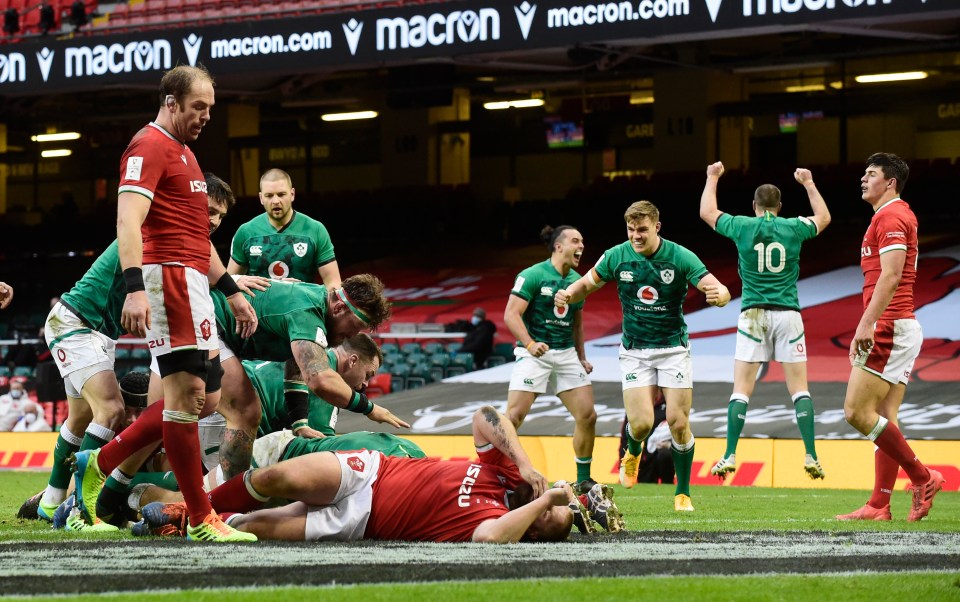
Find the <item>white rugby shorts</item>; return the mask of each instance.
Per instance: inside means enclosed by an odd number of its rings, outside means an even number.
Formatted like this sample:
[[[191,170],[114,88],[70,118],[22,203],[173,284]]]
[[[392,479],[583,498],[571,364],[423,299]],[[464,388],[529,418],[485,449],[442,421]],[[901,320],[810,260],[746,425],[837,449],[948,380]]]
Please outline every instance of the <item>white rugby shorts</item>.
[[[143,266],[143,276],[151,311],[151,327],[147,332],[148,346],[153,356],[159,356],[182,350],[211,350],[219,347],[214,310],[207,276],[192,268],[177,264],[149,264]]]
[[[766,362],[771,360],[783,363],[795,363],[807,361],[804,326],[800,312],[791,310],[773,310],[753,307],[741,312],[738,320],[735,359],[746,362]]]
[[[305,533],[305,541],[354,541],[363,538],[372,507],[373,484],[377,478],[382,456],[379,452],[363,450],[359,451],[333,452],[341,464],[341,483],[335,498],[329,506],[308,506]]]
[[[646,386],[657,385],[663,388],[689,389],[693,387],[692,374],[692,360],[689,348],[681,346],[665,348],[627,350],[621,343],[619,358],[623,390]]]
[[[867,353],[859,354],[854,360],[854,365],[874,374],[893,384],[907,384],[915,362],[922,346],[923,336],[920,324],[916,319],[898,319],[894,320],[878,320],[874,327],[874,347]]]
[[[575,348],[559,350],[550,350],[538,358],[530,354],[526,349],[518,347],[513,351],[516,358],[508,390],[514,390],[538,393],[545,393],[549,387],[558,393],[592,384],[590,378],[580,361]]]
[[[116,342],[105,335],[89,328],[66,306],[58,302],[49,313],[44,326],[44,335],[53,357],[63,379],[67,395],[74,398],[81,398],[81,392],[86,381],[95,374],[105,371],[114,371]]]

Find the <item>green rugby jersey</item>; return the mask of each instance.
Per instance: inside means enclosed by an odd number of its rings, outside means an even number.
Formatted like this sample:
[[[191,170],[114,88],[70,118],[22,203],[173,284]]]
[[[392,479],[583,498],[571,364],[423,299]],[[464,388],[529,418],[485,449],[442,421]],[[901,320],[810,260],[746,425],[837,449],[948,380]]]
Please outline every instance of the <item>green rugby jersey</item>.
[[[623,314],[623,327],[622,344],[628,349],[662,348],[687,345],[688,338],[682,308],[689,284],[695,286],[708,272],[703,263],[689,250],[662,237],[660,246],[652,256],[646,257],[634,251],[629,241],[607,250],[601,257],[594,268],[604,282],[616,281]]]
[[[258,431],[258,437],[289,428],[291,422],[284,396],[284,362],[266,362],[245,360],[241,363],[247,375],[258,394],[262,410],[262,415]],[[334,435],[338,413],[338,409],[311,392],[308,396],[309,403],[308,426],[326,435]],[[330,348],[327,353],[331,368],[335,370],[338,362],[336,353]]]
[[[420,447],[412,441],[392,434],[366,431],[359,431],[330,437],[311,439],[296,437],[289,443],[281,456],[281,460],[293,458],[320,451],[352,451],[364,449],[372,451],[378,451],[388,456],[412,458],[423,458],[427,456]]]
[[[575,312],[583,310],[583,302],[569,305],[561,309],[554,305],[554,296],[557,291],[567,287],[579,279],[580,275],[572,269],[564,278],[556,269],[549,259],[523,270],[518,275],[510,293],[528,302],[528,307],[522,315],[522,320],[530,335],[535,341],[547,343],[551,349],[567,349],[574,346],[573,331],[573,320]]]
[[[314,282],[318,268],[335,260],[334,248],[328,232],[322,223],[304,214],[294,211],[293,217],[289,223],[278,231],[273,226],[265,213],[240,226],[232,241],[231,258],[241,266],[246,266],[249,275],[277,278],[291,277],[306,282]]]
[[[71,290],[61,296],[61,301],[89,326],[110,338],[116,340],[125,332],[120,325],[122,308],[126,297],[126,288],[119,259],[118,242],[115,240],[108,246]]]
[[[327,292],[324,286],[311,283],[276,281],[265,291],[257,291],[255,296],[244,295],[252,305],[259,321],[257,329],[252,337],[243,340],[236,332],[236,320],[228,305],[226,297],[218,290],[211,290],[218,325],[222,331],[223,342],[240,358],[270,361],[284,361],[291,358],[291,343],[296,340],[306,340],[315,342],[325,348],[328,346],[325,321],[327,310]]]
[[[763,305],[800,310],[797,289],[799,274],[799,259],[802,243],[815,237],[818,233],[816,224],[806,217],[792,218],[782,218],[766,211],[762,217],[734,216],[724,213],[717,220],[716,231],[735,242],[738,252],[738,269],[743,284],[741,310]]]

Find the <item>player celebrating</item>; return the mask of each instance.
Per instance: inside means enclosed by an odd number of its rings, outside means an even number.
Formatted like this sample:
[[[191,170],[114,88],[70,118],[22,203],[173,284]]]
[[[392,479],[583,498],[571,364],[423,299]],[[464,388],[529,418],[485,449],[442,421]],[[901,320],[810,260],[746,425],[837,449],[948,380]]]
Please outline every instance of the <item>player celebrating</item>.
[[[228,270],[231,274],[248,274],[276,278],[293,278],[306,282],[313,282],[317,272],[328,289],[339,288],[341,280],[332,242],[325,226],[320,222],[291,208],[296,195],[289,174],[279,169],[270,169],[261,176],[259,198],[266,212],[239,227],[233,241]]]
[[[849,514],[836,516],[840,520],[892,520],[889,503],[899,467],[903,467],[910,479],[913,498],[907,521],[918,521],[928,514],[936,494],[943,486],[944,476],[920,462],[897,426],[897,416],[911,371],[922,344],[922,330],[914,314],[913,286],[915,282],[918,257],[917,219],[907,203],[900,197],[909,176],[909,167],[900,157],[889,153],[876,153],[867,159],[865,173],[861,180],[862,199],[872,206],[874,213],[861,245],[861,267],[864,274],[863,297],[864,311],[849,347],[849,355],[852,366],[844,403],[845,418],[850,425],[875,443],[875,485],[873,495],[863,507]]]
[[[812,479],[824,479],[824,473],[817,456],[814,439],[814,408],[807,385],[806,348],[797,290],[801,244],[824,230],[830,224],[830,214],[809,170],[798,168],[794,173],[795,180],[805,187],[813,212],[813,216],[787,219],[778,216],[782,206],[780,190],[771,184],[764,184],[756,189],[753,202],[754,217],[729,215],[717,209],[717,185],[724,172],[723,163],[717,162],[707,167],[707,176],[700,207],[700,217],[720,234],[734,241],[737,247],[739,271],[743,285],[740,317],[738,321],[733,390],[728,406],[727,447],[723,457],[711,468],[711,473],[723,479],[736,469],[735,451],[745,422],[747,408],[761,363],[773,360],[782,363],[788,391],[793,401],[798,425],[805,449],[804,469]]]
[[[516,360],[508,391],[507,415],[518,430],[537,396],[547,391],[548,384],[555,388],[558,396],[575,420],[573,443],[577,472],[576,493],[585,494],[597,483],[591,478],[591,466],[595,435],[596,416],[592,386],[588,376],[593,367],[585,356],[581,303],[557,309],[552,300],[555,292],[570,285],[581,276],[576,271],[584,246],[581,233],[572,226],[563,225],[556,228],[546,226],[541,233],[541,238],[552,251],[551,257],[522,271],[517,277],[504,312],[504,322],[517,339]]]
[[[668,420],[672,437],[672,451],[677,477],[675,511],[694,511],[689,488],[695,440],[689,426],[689,415],[692,404],[692,365],[682,307],[690,283],[706,295],[707,304],[722,307],[730,301],[730,293],[690,250],[658,236],[661,226],[658,209],[647,200],[631,204],[624,214],[629,240],[606,251],[594,267],[572,285],[555,293],[555,304],[562,308],[578,302],[610,281],[616,280],[623,313],[623,335],[619,354],[625,408],[629,424],[627,433],[628,447],[620,465],[620,483],[627,488],[635,486],[643,439],[653,430],[653,401],[661,388],[666,399]]]

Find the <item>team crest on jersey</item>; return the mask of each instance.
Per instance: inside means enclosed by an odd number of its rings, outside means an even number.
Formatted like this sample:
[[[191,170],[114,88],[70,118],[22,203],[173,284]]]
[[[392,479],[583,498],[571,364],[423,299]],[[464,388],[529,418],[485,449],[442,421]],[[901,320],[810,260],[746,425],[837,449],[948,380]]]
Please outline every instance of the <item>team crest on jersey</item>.
[[[657,302],[659,298],[659,293],[654,287],[648,286],[643,286],[638,290],[637,295],[638,299],[643,303],[647,305],[651,305]]]
[[[554,306],[553,311],[554,315],[558,318],[562,318],[566,317],[569,312],[569,305],[565,305],[561,307]]]
[[[357,472],[363,472],[365,465],[361,458],[354,456],[350,456],[347,460],[347,465],[352,469]]]
[[[199,325],[200,332],[202,337],[205,341],[210,339],[211,333],[211,325],[209,320],[205,319]]]
[[[669,284],[673,282],[674,278],[674,274],[675,274],[673,269],[665,269],[660,271],[660,275],[662,280],[665,284]]]
[[[329,345],[324,331],[319,327],[317,327],[317,331],[316,335],[315,340],[318,344],[325,348]]]
[[[268,268],[268,272],[271,278],[280,279],[288,277],[290,271],[288,266],[282,261],[273,261]]]
[[[294,252],[297,256],[302,258],[306,255],[308,248],[307,243],[300,242],[293,244],[293,248]]]

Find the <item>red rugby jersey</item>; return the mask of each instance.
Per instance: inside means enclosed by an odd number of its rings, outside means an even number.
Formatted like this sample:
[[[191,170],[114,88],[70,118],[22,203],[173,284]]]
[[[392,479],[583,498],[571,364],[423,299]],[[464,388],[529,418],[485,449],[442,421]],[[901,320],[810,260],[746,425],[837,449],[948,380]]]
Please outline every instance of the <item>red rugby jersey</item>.
[[[914,317],[914,309],[913,286],[916,280],[916,272],[918,257],[918,221],[907,203],[900,198],[896,198],[882,205],[875,213],[863,239],[861,250],[861,267],[864,274],[863,299],[864,309],[868,306],[881,273],[881,255],[886,252],[897,250],[906,251],[906,256],[901,279],[890,303],[880,318],[889,320]]]

